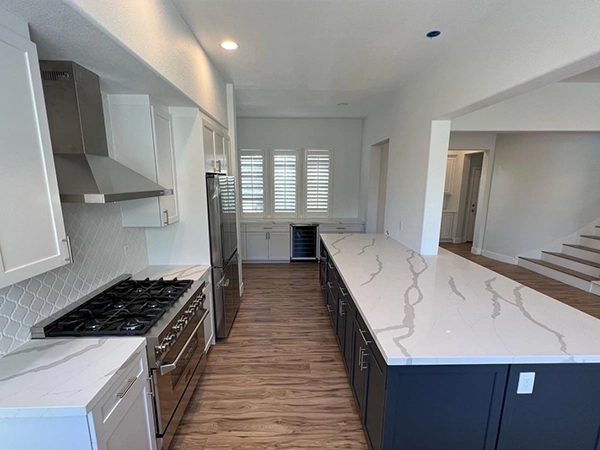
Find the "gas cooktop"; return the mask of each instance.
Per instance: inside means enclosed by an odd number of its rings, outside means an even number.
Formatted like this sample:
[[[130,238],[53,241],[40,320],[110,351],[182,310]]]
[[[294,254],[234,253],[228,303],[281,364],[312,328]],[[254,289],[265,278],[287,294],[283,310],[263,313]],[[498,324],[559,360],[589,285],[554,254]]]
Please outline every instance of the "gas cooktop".
[[[88,336],[111,336],[144,335],[160,318],[172,304],[176,302],[192,284],[191,280],[161,280],[137,280],[127,279],[104,291],[45,327],[44,331],[45,337],[52,337],[71,336],[75,337]]]

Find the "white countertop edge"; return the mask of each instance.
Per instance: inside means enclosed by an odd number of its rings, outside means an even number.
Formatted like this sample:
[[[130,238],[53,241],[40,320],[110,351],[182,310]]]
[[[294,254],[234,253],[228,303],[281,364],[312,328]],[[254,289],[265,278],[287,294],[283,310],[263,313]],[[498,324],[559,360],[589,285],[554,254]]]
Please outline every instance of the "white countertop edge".
[[[433,357],[399,358],[387,358],[386,361],[389,366],[415,366],[438,365],[462,365],[503,365],[512,364],[517,365],[540,364],[565,364],[578,363],[583,364],[596,363],[600,363],[600,356],[596,355],[579,355],[571,357],[563,356],[542,356],[522,356],[516,357],[488,356],[458,357],[454,358],[448,357],[441,358]]]

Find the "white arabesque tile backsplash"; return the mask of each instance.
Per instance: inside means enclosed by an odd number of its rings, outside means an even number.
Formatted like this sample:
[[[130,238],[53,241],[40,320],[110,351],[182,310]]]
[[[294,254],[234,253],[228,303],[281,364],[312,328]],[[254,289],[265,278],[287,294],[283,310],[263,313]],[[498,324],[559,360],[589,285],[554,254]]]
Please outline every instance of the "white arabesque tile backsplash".
[[[147,246],[144,228],[123,228],[119,204],[62,204],[66,230],[71,239],[74,263],[56,269],[0,290],[0,357],[30,339],[30,326],[118,276],[124,273],[135,273],[148,266]]]

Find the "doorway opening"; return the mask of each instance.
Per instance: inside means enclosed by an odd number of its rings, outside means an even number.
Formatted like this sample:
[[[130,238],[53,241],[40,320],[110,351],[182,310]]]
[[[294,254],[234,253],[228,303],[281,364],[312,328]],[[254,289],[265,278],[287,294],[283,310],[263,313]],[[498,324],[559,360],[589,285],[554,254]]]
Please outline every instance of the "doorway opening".
[[[384,233],[385,206],[387,183],[389,152],[389,139],[375,144],[371,147],[369,173],[368,193],[367,202],[367,209],[366,232],[380,234]]]
[[[440,242],[457,244],[466,243],[473,243],[475,234],[481,189],[481,182],[484,160],[484,152],[476,150],[463,151],[459,150],[450,150],[448,154],[446,177],[440,235]]]

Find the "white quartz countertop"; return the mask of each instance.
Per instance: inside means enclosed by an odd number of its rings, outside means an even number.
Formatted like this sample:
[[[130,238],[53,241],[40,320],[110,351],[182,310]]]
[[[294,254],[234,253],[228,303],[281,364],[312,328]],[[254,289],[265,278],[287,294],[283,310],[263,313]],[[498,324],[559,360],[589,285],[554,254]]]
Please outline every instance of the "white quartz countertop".
[[[440,248],[438,256],[422,256],[387,236],[362,234],[332,235],[322,234],[322,239],[388,365],[483,364],[600,362],[600,320],[593,317],[472,262]]]
[[[203,278],[206,273],[210,270],[210,266],[200,265],[152,265],[147,267],[133,276],[134,279],[143,279],[147,278],[154,279],[162,278],[168,280],[176,278],[183,280],[190,280],[197,281]]]
[[[145,338],[127,337],[125,338],[107,338],[47,339],[31,340],[12,352],[0,359],[0,418],[29,417],[43,417],[84,415],[90,412],[97,402],[121,375],[121,368],[125,368],[133,357],[145,350]]]

